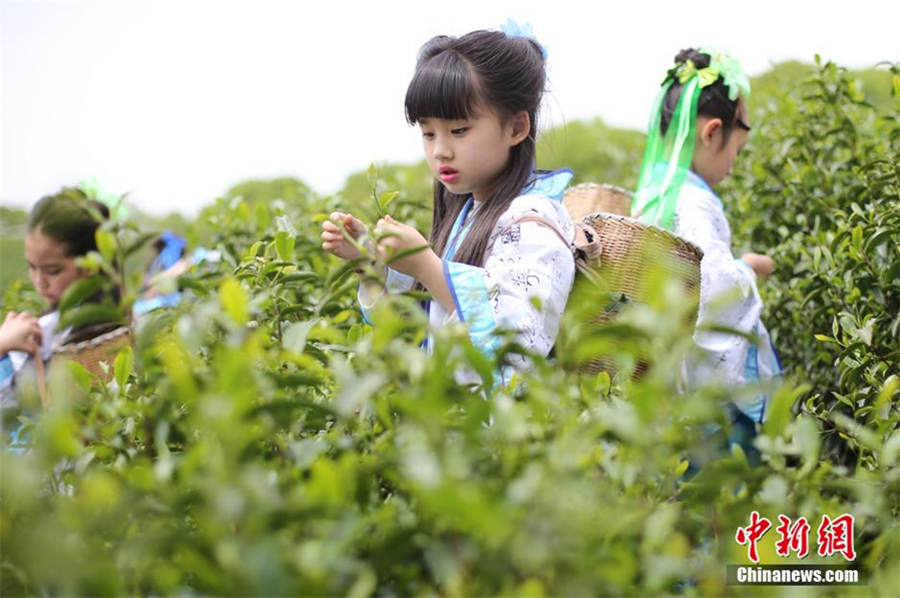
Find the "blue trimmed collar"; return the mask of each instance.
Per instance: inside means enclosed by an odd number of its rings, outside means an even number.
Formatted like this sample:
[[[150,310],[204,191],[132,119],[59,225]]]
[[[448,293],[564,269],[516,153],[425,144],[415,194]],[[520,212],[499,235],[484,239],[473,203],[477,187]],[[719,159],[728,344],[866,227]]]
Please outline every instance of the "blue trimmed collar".
[[[714,197],[722,208],[724,211],[724,203],[718,195],[707,183],[704,179],[691,170],[688,170],[684,182],[691,185],[696,188],[706,191]]]
[[[531,181],[522,189],[522,195],[535,194],[544,195],[556,201],[562,201],[565,191],[574,175],[573,171],[569,167],[547,172],[533,173]]]

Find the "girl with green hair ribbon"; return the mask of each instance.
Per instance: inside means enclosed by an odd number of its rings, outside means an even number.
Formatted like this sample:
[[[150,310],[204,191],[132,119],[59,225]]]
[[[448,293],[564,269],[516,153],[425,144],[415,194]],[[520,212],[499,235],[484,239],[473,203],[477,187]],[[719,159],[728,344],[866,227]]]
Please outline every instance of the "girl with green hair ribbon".
[[[763,381],[778,377],[782,369],[761,318],[762,304],[757,288],[757,280],[765,279],[773,270],[773,261],[766,256],[750,253],[736,261],[731,251],[731,234],[721,201],[712,188],[727,177],[749,134],[746,100],[750,93],[750,84],[739,63],[725,52],[709,48],[683,50],[675,57],[675,66],[668,71],[651,110],[646,148],[631,213],[643,223],[661,227],[702,248],[700,302],[695,340],[700,349],[700,356],[687,366],[691,385],[716,384],[731,388],[733,430],[745,440],[755,435],[755,424],[764,421],[768,398]],[[747,441],[745,448],[755,452]]]

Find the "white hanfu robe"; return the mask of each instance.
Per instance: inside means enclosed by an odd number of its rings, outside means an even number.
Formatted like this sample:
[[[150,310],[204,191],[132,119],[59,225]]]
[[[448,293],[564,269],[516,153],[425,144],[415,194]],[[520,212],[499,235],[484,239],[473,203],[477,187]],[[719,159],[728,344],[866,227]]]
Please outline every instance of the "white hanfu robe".
[[[501,330],[516,331],[516,341],[530,352],[546,356],[554,345],[562,316],[574,281],[575,267],[572,249],[575,227],[560,200],[572,177],[571,170],[562,170],[537,175],[535,181],[524,189],[497,221],[490,236],[483,266],[479,267],[453,261],[453,256],[478,214],[479,204],[470,197],[453,226],[447,248],[442,257],[444,273],[454,301],[454,310],[447,310],[437,301],[427,301],[430,329],[434,330],[454,322],[464,322],[474,345],[485,354],[494,355],[501,342],[497,333]],[[414,278],[388,268],[386,285],[388,292],[406,292],[415,284]],[[531,366],[526,356],[517,356],[512,359],[512,369],[508,367],[501,372],[499,382],[509,382],[514,371],[525,371]],[[371,292],[361,284],[358,297],[365,318],[369,322],[369,309],[373,307],[380,294]],[[516,222],[526,216],[536,216],[553,225],[556,231],[535,222]],[[458,375],[462,382],[477,382],[477,377],[471,373]],[[433,347],[433,335],[429,332],[425,348]],[[568,246],[560,237],[568,240]]]
[[[703,358],[688,366],[691,383],[714,382],[734,388],[767,380],[780,375],[781,366],[767,331],[761,320],[763,305],[756,284],[756,275],[750,266],[732,255],[730,229],[720,199],[698,175],[689,171],[677,199],[674,234],[702,248],[700,301],[695,342],[703,351]],[[744,393],[735,393],[734,405],[755,423],[764,421],[768,398],[764,393],[748,396]],[[752,342],[744,335],[701,329],[710,325],[731,329],[756,338],[758,342]]]

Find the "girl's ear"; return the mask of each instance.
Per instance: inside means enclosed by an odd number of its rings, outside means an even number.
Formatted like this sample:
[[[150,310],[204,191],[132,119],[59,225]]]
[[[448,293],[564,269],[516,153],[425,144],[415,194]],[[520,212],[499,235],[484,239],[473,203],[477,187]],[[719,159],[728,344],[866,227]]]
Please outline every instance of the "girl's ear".
[[[713,140],[716,136],[716,134],[722,132],[722,120],[718,118],[706,118],[708,119],[698,120],[697,124],[698,128],[698,137],[703,144],[708,147],[713,147]]]
[[[529,114],[525,109],[511,116],[510,125],[510,146],[512,147],[519,144],[529,136],[531,131],[531,123]]]

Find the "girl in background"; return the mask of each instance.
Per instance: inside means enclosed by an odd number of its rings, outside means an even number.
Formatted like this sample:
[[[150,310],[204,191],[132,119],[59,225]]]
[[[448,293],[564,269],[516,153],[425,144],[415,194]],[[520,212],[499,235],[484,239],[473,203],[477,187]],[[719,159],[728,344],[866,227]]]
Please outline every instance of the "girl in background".
[[[779,376],[782,369],[761,317],[763,305],[756,285],[773,273],[773,262],[768,256],[749,253],[736,260],[731,251],[731,234],[722,201],[713,189],[728,176],[749,135],[747,99],[750,93],[749,82],[738,62],[726,53],[708,49],[686,49],[675,56],[675,65],[667,74],[651,114],[647,144],[631,213],[645,223],[661,226],[702,249],[700,301],[695,340],[703,355],[688,367],[691,384],[716,383],[733,389],[732,440],[742,445],[748,452],[757,453],[750,443],[755,434],[755,424],[764,421],[768,395],[742,387]],[[737,331],[733,333],[709,330],[713,327]]]

